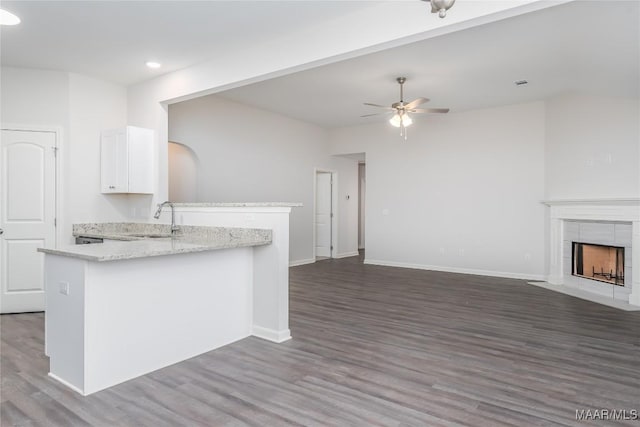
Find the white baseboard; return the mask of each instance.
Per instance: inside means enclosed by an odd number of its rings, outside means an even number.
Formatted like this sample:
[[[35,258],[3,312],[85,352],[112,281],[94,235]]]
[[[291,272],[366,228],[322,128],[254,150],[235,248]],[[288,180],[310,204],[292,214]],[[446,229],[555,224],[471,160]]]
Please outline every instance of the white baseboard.
[[[640,293],[639,291],[635,291],[637,292],[631,294],[629,297],[629,304],[637,306],[640,306]],[[637,285],[638,284],[634,285],[637,286]]]
[[[289,267],[293,267],[298,266],[315,263],[315,259],[311,258],[312,259],[306,259],[290,261],[289,263]]]
[[[280,330],[280,331],[262,327],[254,325],[252,328],[252,335],[263,339],[277,343],[281,343],[291,339],[290,329]]]
[[[346,258],[348,257],[359,256],[359,252],[358,251],[354,251],[352,252],[348,252],[340,254],[336,254],[335,259]]]
[[[82,395],[82,396],[86,396],[88,394],[86,394],[81,390],[75,386],[66,381],[62,379],[56,375],[50,372],[49,371],[48,376],[60,383],[64,385],[74,391]]]
[[[486,270],[461,268],[455,267],[438,266],[419,264],[406,263],[393,261],[376,260],[370,259],[365,259],[363,264],[365,264],[416,269],[436,271],[484,276],[538,281],[544,280],[545,276],[543,275],[517,273],[513,272],[505,272]]]

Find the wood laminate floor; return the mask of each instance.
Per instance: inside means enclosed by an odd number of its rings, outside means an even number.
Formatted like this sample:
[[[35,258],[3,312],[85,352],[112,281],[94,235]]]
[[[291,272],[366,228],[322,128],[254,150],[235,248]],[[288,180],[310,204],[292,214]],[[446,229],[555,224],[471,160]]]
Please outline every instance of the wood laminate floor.
[[[575,409],[640,409],[640,313],[618,310],[529,285],[525,281],[364,265],[358,257],[326,261],[291,269],[291,328],[294,340],[280,344],[249,338],[84,398],[47,377],[48,360],[43,354],[43,314],[2,315],[1,319],[1,425],[40,426],[281,426],[290,425],[317,426],[385,425],[408,426],[480,426],[623,425],[640,426],[640,421],[604,422],[576,422]]]

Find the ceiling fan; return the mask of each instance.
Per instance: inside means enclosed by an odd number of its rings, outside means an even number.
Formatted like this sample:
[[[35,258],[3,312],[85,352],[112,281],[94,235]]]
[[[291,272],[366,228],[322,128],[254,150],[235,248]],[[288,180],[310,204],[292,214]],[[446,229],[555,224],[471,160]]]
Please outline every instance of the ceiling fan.
[[[392,126],[400,128],[400,135],[407,139],[406,127],[410,126],[413,122],[408,113],[448,113],[450,108],[415,108],[420,105],[429,101],[429,99],[422,97],[416,99],[406,104],[403,97],[403,86],[406,81],[406,77],[399,77],[395,80],[400,84],[400,101],[394,103],[389,107],[377,104],[369,103],[364,103],[364,105],[378,107],[394,112],[394,114],[389,121]],[[360,117],[368,117],[383,114],[388,114],[387,112],[364,115]]]

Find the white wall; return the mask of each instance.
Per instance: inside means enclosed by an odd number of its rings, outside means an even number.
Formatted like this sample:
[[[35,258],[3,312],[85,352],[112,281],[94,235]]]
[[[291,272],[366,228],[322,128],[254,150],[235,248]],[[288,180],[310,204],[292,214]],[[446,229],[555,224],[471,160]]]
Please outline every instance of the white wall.
[[[304,206],[293,208],[291,216],[291,238],[290,257],[293,263],[313,259],[313,184],[315,168],[332,169],[338,171],[339,191],[345,196],[348,192],[352,197],[339,214],[341,230],[338,246],[338,254],[357,251],[357,226],[350,224],[353,204],[357,215],[357,186],[357,162],[346,159],[333,159],[328,155],[327,132],[321,127],[211,95],[171,105],[169,109],[169,139],[187,146],[195,152],[201,165],[198,181],[197,201],[204,202],[216,201],[223,202],[271,201],[302,202]]]
[[[70,145],[69,136],[69,113],[70,107],[69,96],[69,74],[57,71],[49,71],[7,67],[1,67],[1,78],[1,114],[0,121],[4,124],[10,124],[28,127],[33,126],[60,130],[64,150],[59,158],[59,163],[63,168],[70,163],[69,150],[66,148]],[[62,218],[58,218],[58,227],[62,229],[60,236],[70,236],[71,225],[65,214],[66,210],[65,198],[65,192],[57,197],[61,204]]]
[[[158,143],[158,193],[144,203],[138,202],[137,213],[151,211],[151,207],[168,198],[168,110],[167,105],[259,81],[366,54],[468,28],[528,12],[549,7],[551,3],[534,0],[476,2],[458,10],[444,21],[424,15],[424,5],[407,1],[405,6],[415,9],[415,13],[407,13],[405,8],[398,8],[396,2],[381,2],[331,21],[305,28],[299,33],[288,34],[279,39],[266,40],[247,49],[235,50],[218,55],[214,59],[128,87],[128,124],[155,129]],[[308,250],[299,251],[292,246],[292,257],[307,256]],[[354,33],[354,23],[367,22],[371,24]],[[373,25],[377,22],[385,25]],[[414,17],[408,21],[407,16]]]
[[[548,100],[546,104],[546,198],[552,199],[619,198],[640,198],[640,112],[637,99],[597,97],[591,96],[567,95]]]
[[[199,162],[194,151],[188,147],[179,143],[169,142],[168,149],[168,180],[169,178],[168,200],[175,202],[192,202],[198,200],[198,184]]]
[[[106,128],[126,125],[126,90],[120,86],[79,75],[55,71],[2,67],[1,122],[21,125],[56,127],[61,129],[62,153],[59,163],[63,171],[62,192],[57,196],[61,207],[61,215],[58,219],[58,226],[62,231],[60,244],[72,242],[71,223],[85,221],[106,221],[126,219],[129,212],[126,196],[104,196],[100,194],[99,131]]]
[[[149,220],[155,203],[167,199],[167,185],[160,180],[161,195],[101,195],[100,190],[100,130],[129,125],[145,125],[158,129],[159,152],[160,174],[167,174],[167,129],[153,120],[166,120],[166,109],[151,96],[135,115],[142,120],[131,123],[127,122],[127,90],[121,86],[80,75],[61,72],[3,67],[1,71],[2,82],[1,114],[0,118],[3,123],[58,127],[62,129],[63,151],[61,166],[64,172],[63,191],[60,197],[62,215],[58,222],[64,243],[71,243],[71,225],[75,222]],[[237,163],[230,163],[214,149],[206,151],[210,156],[207,162],[223,169],[209,169],[207,191],[200,194],[202,201],[247,201],[302,201],[305,208],[295,208],[292,217],[292,235],[291,260],[296,261],[312,259],[312,221],[313,167],[333,169],[346,176],[339,183],[343,193],[353,192],[350,188],[351,168],[355,162],[330,158],[326,144],[327,133],[319,127],[260,110],[247,111],[245,106],[239,105],[236,111],[253,116],[252,127],[236,126],[216,129],[217,141],[225,143],[221,149],[230,156],[242,160]],[[351,211],[348,206],[357,205],[352,196],[350,203],[342,209],[340,238],[337,243],[339,255],[356,251],[358,246],[352,247],[353,235],[358,229],[349,227]],[[228,185],[238,169],[261,175],[255,181],[248,175],[237,181],[237,187]],[[205,114],[199,118],[211,126],[211,117]],[[246,141],[247,145],[229,145],[229,141]],[[225,106],[221,118],[229,111]],[[263,147],[256,151],[250,147]],[[207,98],[191,101],[197,103]],[[143,107],[153,105],[148,111]],[[277,166],[267,168],[268,163]]]
[[[544,180],[545,112],[543,102],[418,118],[409,130],[409,139],[405,142],[386,121],[368,125],[337,129],[331,132],[332,154],[365,152],[367,164],[366,228],[367,260],[371,262],[458,271],[476,272],[517,277],[543,277],[545,265],[545,210],[540,202],[544,196]]]
[[[148,204],[148,208],[166,199],[168,195],[168,171],[167,154],[168,127],[167,104],[182,101],[305,69],[418,41],[552,6],[552,3],[535,0],[510,0],[508,1],[471,2],[464,8],[458,9],[445,20],[435,19],[424,11],[424,4],[408,2],[400,9],[395,2],[378,2],[371,6],[318,25],[304,28],[298,33],[288,34],[279,39],[266,40],[247,49],[234,50],[218,55],[213,59],[128,87],[128,119],[130,125],[154,129],[159,143],[158,160],[158,192]],[[362,22],[370,23],[354,32],[354,24]],[[414,13],[407,13],[407,8],[412,8]],[[143,210],[146,206],[139,206],[138,211]]]
[[[71,223],[88,222],[125,221],[132,218],[132,206],[134,199],[149,196],[105,195],[100,193],[100,134],[102,130],[126,126],[126,89],[121,86],[81,75],[71,73],[69,77],[70,88],[69,93],[70,104],[69,127],[69,167],[65,168],[66,196],[66,217]]]
[[[69,105],[69,74],[57,71],[47,71],[8,67],[2,67],[0,71],[1,78],[0,105],[1,119],[3,123],[38,125],[43,126],[60,126],[66,129],[68,125]]]

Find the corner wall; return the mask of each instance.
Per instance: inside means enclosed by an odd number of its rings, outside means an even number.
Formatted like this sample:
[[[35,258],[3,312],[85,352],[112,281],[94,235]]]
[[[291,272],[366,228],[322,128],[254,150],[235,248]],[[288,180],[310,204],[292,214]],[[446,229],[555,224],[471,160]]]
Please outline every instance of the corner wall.
[[[532,103],[436,116],[416,117],[414,126],[409,128],[409,138],[405,142],[386,122],[336,129],[330,134],[331,154],[365,152],[367,161],[366,228],[367,260],[372,263],[522,278],[542,278],[545,272],[545,210],[541,202],[544,196],[545,110],[542,102]]]
[[[138,213],[149,212],[155,204],[167,199],[168,191],[168,120],[167,105],[291,73],[393,47],[446,34],[552,6],[548,3],[535,0],[520,0],[505,2],[481,2],[470,8],[459,10],[456,16],[446,20],[424,20],[424,6],[417,3],[406,2],[419,13],[408,15],[417,17],[412,22],[389,18],[407,14],[393,2],[381,2],[365,9],[313,27],[304,28],[302,32],[291,34],[276,40],[266,40],[247,49],[236,50],[219,55],[212,60],[163,75],[128,87],[128,124],[155,129],[158,146],[158,191],[149,201],[139,202],[135,208]],[[382,22],[395,24],[381,26],[371,25],[361,31],[353,32],[354,24],[359,22]],[[425,22],[431,22],[433,27],[425,29]]]
[[[1,118],[3,124],[60,128],[62,144],[59,166],[62,171],[62,194],[58,194],[58,201],[61,205],[61,217],[57,218],[62,238],[57,244],[72,243],[71,228],[72,223],[86,221],[119,221],[127,219],[129,213],[127,196],[105,196],[100,193],[100,130],[126,125],[126,89],[121,86],[76,74],[55,71],[2,67]]]
[[[168,125],[167,105],[272,78],[409,43],[430,38],[549,7],[553,4],[536,0],[511,0],[492,2],[477,2],[473,7],[463,8],[446,20],[424,19],[424,5],[407,1],[405,6],[413,9],[416,13],[407,14],[405,8],[398,8],[396,2],[381,2],[330,21],[304,28],[299,32],[285,35],[278,39],[267,39],[246,49],[219,52],[214,59],[144,81],[128,87],[128,125],[154,129],[159,146],[157,162],[158,168],[158,190],[151,200],[136,207],[137,212],[150,211],[155,204],[167,199],[168,193],[167,133]],[[354,33],[354,24],[382,22],[386,25],[370,25]],[[416,18],[410,22],[405,19],[408,15]],[[426,29],[425,23],[430,23]]]
[[[545,185],[546,199],[629,198],[640,198],[640,112],[638,99],[571,95],[566,95],[549,100],[546,104]]]
[[[126,89],[122,86],[85,76],[71,73],[69,77],[70,88],[69,93],[69,147],[68,151],[69,167],[65,168],[67,197],[65,205],[68,219],[73,223],[88,222],[129,221],[132,217],[131,203],[135,199],[148,196],[115,194],[107,195],[101,193],[101,184],[100,135],[102,130],[126,126]]]
[[[339,232],[337,245],[338,255],[357,252],[357,162],[353,160],[332,158],[328,154],[327,131],[321,127],[267,111],[224,99],[218,96],[211,95],[169,105],[169,140],[188,146],[197,154],[200,167],[198,174],[198,193],[196,202],[267,202],[271,201],[302,202],[304,206],[293,208],[290,219],[290,260],[294,263],[313,262],[314,210],[314,168],[338,171],[338,203],[337,212]],[[354,213],[356,222],[352,224]]]

